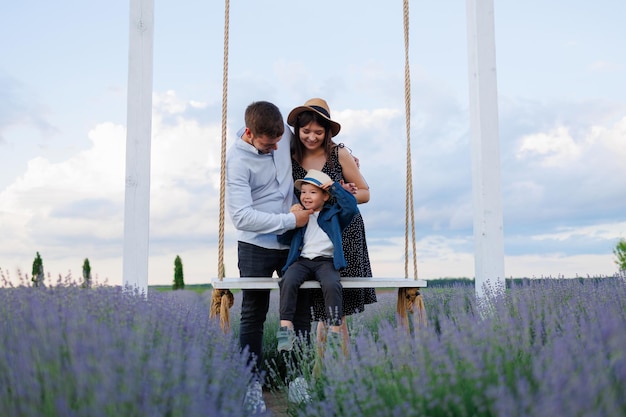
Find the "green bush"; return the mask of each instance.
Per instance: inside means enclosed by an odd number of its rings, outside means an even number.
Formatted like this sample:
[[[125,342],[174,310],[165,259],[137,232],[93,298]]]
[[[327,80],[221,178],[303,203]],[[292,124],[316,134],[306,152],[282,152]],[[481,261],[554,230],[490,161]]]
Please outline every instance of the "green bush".
[[[184,289],[185,285],[184,282],[183,271],[183,267],[181,258],[177,255],[175,259],[174,266],[175,264],[174,271],[174,277],[173,290]]]
[[[38,251],[35,258],[33,262],[31,278],[34,287],[43,286],[44,276],[44,272],[42,259]]]
[[[85,258],[82,269],[83,279],[82,287],[85,288],[91,288],[91,269],[90,264],[88,258]]]

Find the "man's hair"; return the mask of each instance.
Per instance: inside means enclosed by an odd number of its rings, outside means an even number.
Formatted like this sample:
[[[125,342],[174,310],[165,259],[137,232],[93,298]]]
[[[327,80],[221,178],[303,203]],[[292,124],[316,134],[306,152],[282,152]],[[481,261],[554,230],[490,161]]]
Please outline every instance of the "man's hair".
[[[249,105],[245,112],[245,122],[247,129],[248,127],[254,136],[266,136],[272,139],[282,136],[284,132],[284,123],[283,118],[277,106],[267,101],[257,101]]]

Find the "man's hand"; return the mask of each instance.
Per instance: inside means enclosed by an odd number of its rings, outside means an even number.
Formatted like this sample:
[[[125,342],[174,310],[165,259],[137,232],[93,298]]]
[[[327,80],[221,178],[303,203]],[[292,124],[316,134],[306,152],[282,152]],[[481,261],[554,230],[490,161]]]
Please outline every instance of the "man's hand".
[[[290,209],[290,212],[293,212],[291,213],[302,210],[305,208],[300,204],[293,204]]]
[[[296,218],[296,227],[301,227],[305,226],[308,222],[310,214],[312,214],[314,210],[310,209],[301,209],[303,210],[293,211],[293,213]]]

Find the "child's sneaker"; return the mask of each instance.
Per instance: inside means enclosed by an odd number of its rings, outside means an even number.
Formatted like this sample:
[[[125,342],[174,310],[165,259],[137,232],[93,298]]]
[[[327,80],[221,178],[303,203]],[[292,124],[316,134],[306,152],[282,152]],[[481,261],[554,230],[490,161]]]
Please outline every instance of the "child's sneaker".
[[[247,412],[253,415],[258,414],[264,413],[266,410],[266,405],[263,398],[262,389],[262,384],[258,381],[253,381],[248,387],[244,400],[244,407]]]
[[[296,339],[295,330],[284,326],[277,331],[278,348],[277,346],[277,351],[291,351],[293,348]]]
[[[305,377],[299,376],[289,383],[288,392],[288,401],[296,404],[307,403],[311,401],[311,397],[309,393],[309,387]]]

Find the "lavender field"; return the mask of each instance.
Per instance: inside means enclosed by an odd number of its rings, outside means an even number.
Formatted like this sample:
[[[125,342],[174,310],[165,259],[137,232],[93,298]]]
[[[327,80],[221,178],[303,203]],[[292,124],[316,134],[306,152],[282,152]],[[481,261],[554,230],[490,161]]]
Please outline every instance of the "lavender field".
[[[349,358],[326,355],[319,372],[313,372],[315,349],[305,350],[302,369],[312,388],[312,402],[288,407],[291,416],[626,416],[626,282],[622,277],[595,279],[559,279],[531,280],[494,293],[489,304],[477,307],[472,286],[425,289],[424,294],[429,327],[409,333],[395,325],[395,293],[379,293],[379,301],[348,321],[352,337]],[[238,293],[232,311],[233,329],[226,337],[215,323],[208,320],[210,293],[149,291],[147,298],[106,285],[84,290],[77,285],[61,283],[47,288],[32,288],[24,285],[0,290],[0,416],[245,416],[242,400],[250,374],[237,348]],[[267,381],[276,396],[284,395],[284,371],[273,354],[278,317],[277,292],[273,292],[265,339]]]

